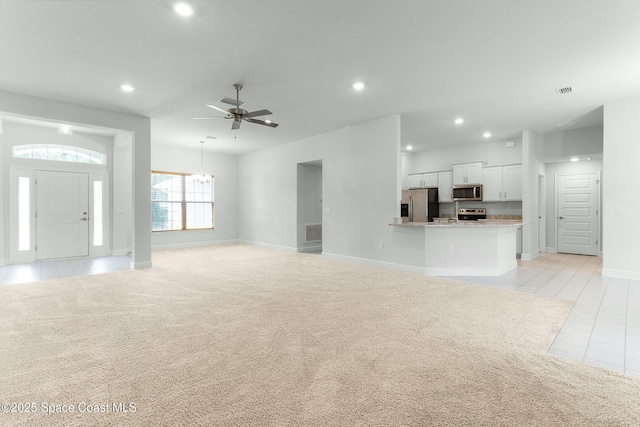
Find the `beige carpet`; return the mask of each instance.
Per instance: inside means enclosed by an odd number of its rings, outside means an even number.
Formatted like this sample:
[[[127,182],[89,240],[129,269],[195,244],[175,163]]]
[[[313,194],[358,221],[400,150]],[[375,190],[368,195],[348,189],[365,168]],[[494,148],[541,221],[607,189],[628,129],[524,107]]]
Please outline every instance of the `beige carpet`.
[[[154,268],[0,287],[0,402],[17,402],[11,409],[35,409],[36,413],[0,413],[0,425],[305,425],[366,425],[607,426],[640,424],[640,380],[545,354],[571,307],[571,302],[400,272],[326,260],[317,255],[294,254],[243,245],[222,246],[153,252]],[[74,413],[41,413],[52,405],[74,405]],[[136,412],[114,412],[113,404],[124,403],[127,409],[132,401]],[[110,409],[105,413],[87,413],[85,403],[98,410]]]

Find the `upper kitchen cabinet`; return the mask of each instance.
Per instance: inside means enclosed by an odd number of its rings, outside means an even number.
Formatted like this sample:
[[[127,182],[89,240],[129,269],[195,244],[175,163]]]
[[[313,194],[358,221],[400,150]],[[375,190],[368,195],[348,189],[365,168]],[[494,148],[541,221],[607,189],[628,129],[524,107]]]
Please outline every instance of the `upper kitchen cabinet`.
[[[475,162],[471,163],[457,164],[452,165],[453,173],[453,185],[476,184],[482,184],[483,174],[482,166],[482,162]]]
[[[503,196],[505,201],[521,201],[523,193],[522,186],[522,165],[503,166]]]
[[[452,197],[453,179],[452,175],[452,171],[443,171],[438,173],[438,197],[440,203],[444,203],[453,202]]]
[[[518,201],[522,200],[522,165],[516,165],[498,166],[483,168],[483,201],[487,202],[494,201]]]
[[[430,173],[412,174],[408,174],[408,189],[427,188],[438,188],[438,175],[435,171]]]

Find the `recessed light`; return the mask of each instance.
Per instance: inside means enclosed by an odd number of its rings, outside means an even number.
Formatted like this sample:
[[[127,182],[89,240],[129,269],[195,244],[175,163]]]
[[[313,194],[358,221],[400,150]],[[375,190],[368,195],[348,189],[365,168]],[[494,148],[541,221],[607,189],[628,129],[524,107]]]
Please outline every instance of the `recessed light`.
[[[586,161],[587,160],[590,161],[591,159],[591,157],[587,157]]]
[[[359,91],[364,89],[365,85],[363,82],[356,82],[352,84],[353,89],[354,89]]]
[[[72,135],[72,130],[71,126],[67,125],[60,125],[58,129],[59,133],[62,134],[68,135]]]
[[[189,4],[180,2],[182,3],[175,3],[174,8],[175,12],[182,16],[188,16],[192,15],[193,11],[192,7]]]
[[[462,118],[456,118],[454,121],[454,123],[459,125],[463,123],[464,121],[464,119]]]
[[[136,89],[132,86],[128,84],[122,84],[120,87],[122,91],[127,92],[131,92],[135,90]]]
[[[577,162],[579,159],[576,157],[574,157],[570,159],[572,163],[573,162]]]
[[[491,137],[492,134],[489,132],[485,132],[483,135],[484,138],[488,138]]]
[[[411,150],[414,148],[410,145],[408,145],[407,144],[406,149],[410,151]]]

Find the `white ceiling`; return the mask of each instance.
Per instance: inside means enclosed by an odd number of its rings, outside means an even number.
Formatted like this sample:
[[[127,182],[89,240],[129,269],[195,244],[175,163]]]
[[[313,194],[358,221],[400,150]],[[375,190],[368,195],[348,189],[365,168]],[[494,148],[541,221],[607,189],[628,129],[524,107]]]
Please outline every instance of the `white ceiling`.
[[[421,150],[445,145],[481,142],[484,130],[492,131],[492,139],[510,138],[527,128],[539,133],[602,124],[602,104],[622,98],[640,97],[640,0],[431,0],[313,0],[189,0],[195,11],[191,17],[177,16],[170,1],[0,1],[0,90],[48,98],[152,118],[152,144],[194,146],[206,136],[215,136],[208,148],[221,152],[239,154],[304,138],[390,114],[402,114],[402,142]],[[269,108],[280,127],[274,129],[245,122],[236,133],[228,120],[195,121],[192,117],[220,115],[203,104],[210,103],[229,108],[217,100],[234,96],[233,82],[245,85],[240,97],[248,111]],[[368,85],[363,92],[355,92],[350,85],[360,79]],[[137,88],[130,94],[120,92],[119,85],[126,82]],[[574,93],[557,96],[555,89],[572,85]],[[457,115],[466,118],[462,127],[452,124]]]

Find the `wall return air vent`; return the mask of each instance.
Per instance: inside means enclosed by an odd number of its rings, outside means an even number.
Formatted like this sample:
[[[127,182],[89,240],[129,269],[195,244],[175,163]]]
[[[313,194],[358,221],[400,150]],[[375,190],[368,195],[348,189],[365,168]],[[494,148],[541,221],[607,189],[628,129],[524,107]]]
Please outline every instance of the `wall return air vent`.
[[[556,88],[556,93],[559,95],[567,94],[572,92],[573,91],[572,87],[565,87],[557,89]]]

